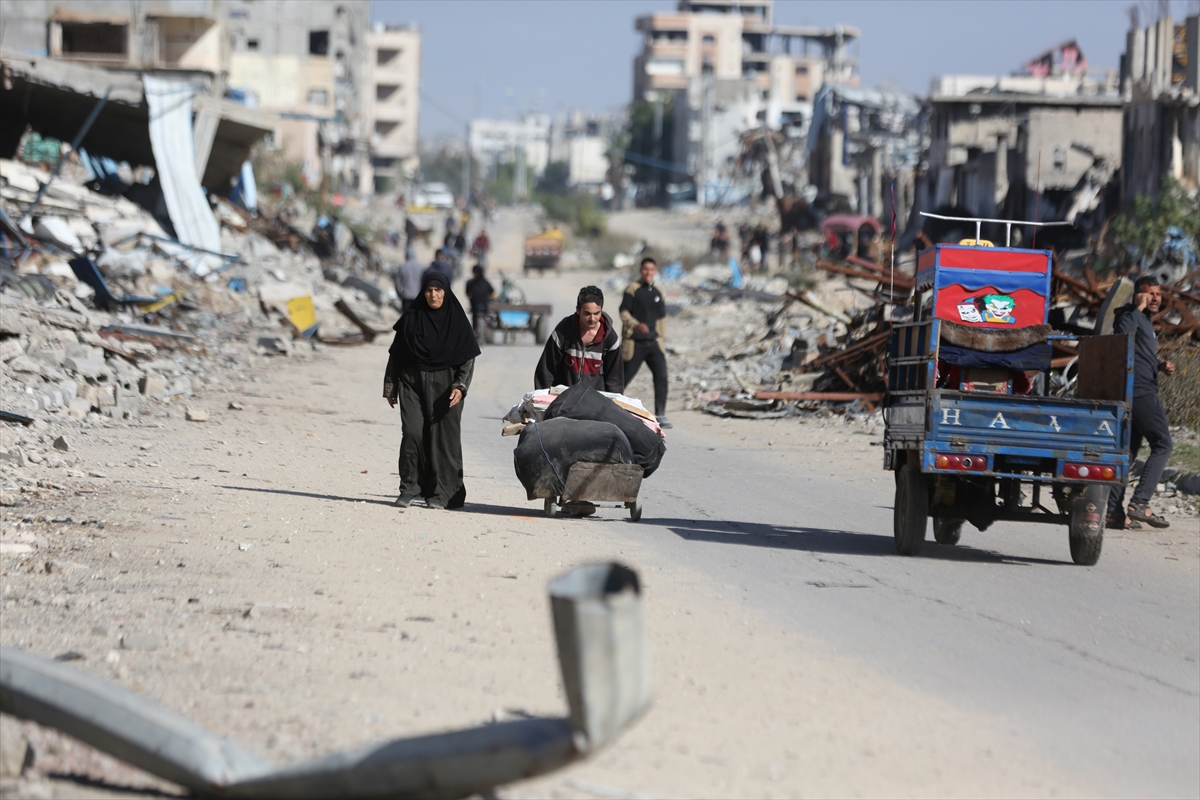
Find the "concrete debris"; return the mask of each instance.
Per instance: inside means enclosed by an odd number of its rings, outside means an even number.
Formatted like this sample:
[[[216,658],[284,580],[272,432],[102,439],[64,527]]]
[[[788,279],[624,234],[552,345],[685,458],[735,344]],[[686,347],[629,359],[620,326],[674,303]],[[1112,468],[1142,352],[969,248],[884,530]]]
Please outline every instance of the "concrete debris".
[[[891,310],[862,281],[877,285],[884,283],[878,272],[857,264],[862,275],[834,275],[825,270],[809,268],[780,274],[758,273],[743,275],[732,258],[730,264],[700,264],[686,271],[677,265],[666,265],[657,283],[670,311],[665,347],[670,357],[671,396],[683,398],[684,406],[723,416],[774,418],[805,414],[822,405],[834,405],[852,413],[872,413],[881,400],[884,383],[884,355],[891,322]],[[911,283],[913,275],[897,270],[895,286]],[[807,249],[812,249],[820,240],[808,233]],[[624,290],[619,278],[609,284],[614,291]]]
[[[0,715],[0,738],[5,743],[0,749],[0,778],[10,779],[20,776],[26,763],[29,746],[22,730],[21,723],[9,715]]]
[[[107,473],[78,463],[75,433],[99,427],[143,425],[155,417],[184,415],[191,421],[208,420],[208,411],[171,405],[200,391],[253,379],[260,357],[284,355],[304,361],[324,341],[346,344],[369,342],[395,322],[394,293],[382,256],[338,219],[324,217],[324,230],[334,230],[319,258],[308,230],[318,228],[318,214],[298,198],[284,198],[277,208],[251,213],[213,195],[221,230],[219,250],[185,245],[173,239],[147,210],[122,196],[91,191],[82,166],[56,176],[30,220],[24,217],[45,177],[38,167],[0,158],[0,209],[6,221],[0,239],[0,424],[6,432],[0,467],[16,477],[15,488],[5,487],[6,501],[58,469],[105,480]],[[379,244],[391,262],[404,256]]]

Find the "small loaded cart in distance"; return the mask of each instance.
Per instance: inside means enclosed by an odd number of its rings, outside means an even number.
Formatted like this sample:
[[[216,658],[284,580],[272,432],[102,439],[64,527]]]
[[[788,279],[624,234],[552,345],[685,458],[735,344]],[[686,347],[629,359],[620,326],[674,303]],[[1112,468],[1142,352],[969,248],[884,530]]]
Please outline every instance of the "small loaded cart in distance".
[[[898,554],[918,555],[931,517],[936,542],[957,545],[965,521],[982,531],[998,520],[1067,524],[1070,555],[1076,564],[1095,565],[1101,552],[1109,490],[1122,484],[1128,475],[1133,352],[1130,337],[1122,335],[1076,337],[1053,333],[1047,323],[1052,278],[1051,252],[994,246],[977,238],[954,245],[935,245],[919,254],[911,320],[893,324],[888,356],[888,383],[885,401],[885,468],[895,472],[894,535]],[[1050,394],[1052,341],[1078,340],[1078,377],[1073,397]]]

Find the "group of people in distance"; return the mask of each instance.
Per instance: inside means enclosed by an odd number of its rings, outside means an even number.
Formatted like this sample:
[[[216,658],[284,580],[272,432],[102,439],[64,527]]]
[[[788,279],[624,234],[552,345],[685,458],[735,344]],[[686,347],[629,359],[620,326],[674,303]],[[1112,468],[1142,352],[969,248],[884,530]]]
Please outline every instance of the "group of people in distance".
[[[495,294],[480,264],[467,287],[473,319],[469,318],[451,288],[453,273],[436,260],[420,273],[419,290],[410,299],[401,294],[403,312],[394,327],[395,333],[384,378],[383,396],[391,406],[401,408],[402,436],[399,457],[400,488],[394,506],[407,508],[420,496],[430,509],[460,509],[465,503],[461,433],[462,412],[480,350],[477,334],[481,314],[487,314],[487,301]],[[584,384],[600,391],[620,394],[645,363],[652,373],[655,395],[655,414],[660,427],[672,427],[665,414],[668,388],[664,348],[666,305],[656,285],[657,262],[645,257],[639,267],[639,277],[626,288],[620,306],[621,333],[604,309],[604,294],[597,286],[584,286],[578,293],[575,312],[561,320],[550,335],[534,371],[534,389]],[[418,263],[410,247],[405,262],[398,270],[413,273]]]

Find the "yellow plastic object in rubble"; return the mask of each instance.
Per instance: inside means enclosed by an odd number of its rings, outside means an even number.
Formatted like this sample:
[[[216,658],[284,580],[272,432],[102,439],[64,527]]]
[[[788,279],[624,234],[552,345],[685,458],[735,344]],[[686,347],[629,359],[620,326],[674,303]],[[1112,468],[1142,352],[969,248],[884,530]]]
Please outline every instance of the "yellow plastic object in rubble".
[[[560,242],[565,240],[565,233],[556,225],[548,229],[544,230],[538,235],[542,237],[550,237],[558,239]]]
[[[307,295],[295,297],[287,301],[287,315],[292,324],[303,334],[307,336],[311,329],[315,328],[317,323],[312,297]]]
[[[162,297],[156,301],[148,303],[136,303],[139,313],[147,314],[148,313],[154,313],[170,305],[183,297],[183,293],[172,293]]]
[[[966,246],[995,247],[994,243],[988,240],[978,239],[960,239],[959,245]]]

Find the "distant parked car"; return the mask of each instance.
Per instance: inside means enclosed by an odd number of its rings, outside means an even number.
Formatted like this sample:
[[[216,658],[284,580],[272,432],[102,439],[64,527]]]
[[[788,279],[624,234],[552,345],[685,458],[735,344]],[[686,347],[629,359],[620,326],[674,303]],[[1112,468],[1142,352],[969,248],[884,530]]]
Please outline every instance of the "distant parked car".
[[[423,184],[419,187],[414,195],[412,206],[417,207],[431,207],[437,209],[448,209],[453,208],[455,204],[454,195],[446,184],[437,182]]]

